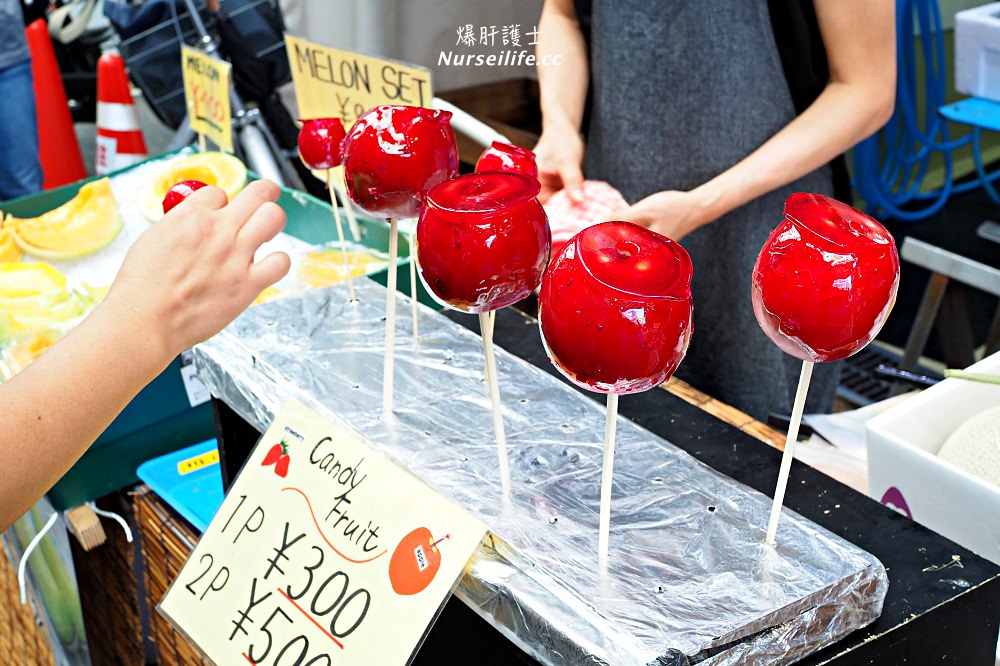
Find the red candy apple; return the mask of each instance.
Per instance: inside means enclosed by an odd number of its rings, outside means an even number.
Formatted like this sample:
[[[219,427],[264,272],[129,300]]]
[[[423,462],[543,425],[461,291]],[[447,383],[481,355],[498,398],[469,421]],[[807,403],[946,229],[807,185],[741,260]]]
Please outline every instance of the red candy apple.
[[[537,179],[538,171],[534,152],[513,144],[498,141],[494,141],[481,155],[475,167],[475,172],[479,173],[496,171],[501,172],[510,172],[522,174]]]
[[[545,273],[539,297],[539,324],[547,353],[557,368],[575,384],[596,392],[624,394],[648,390],[669,379],[683,359],[691,337],[693,309],[691,295],[692,265],[689,255],[676,241],[629,222],[609,221],[586,228],[573,237],[554,258]]]
[[[510,305],[529,295],[540,283],[549,255],[551,241],[545,212],[536,198],[540,188],[536,180],[513,173],[492,172],[463,175],[439,184],[430,190],[418,222],[416,248],[421,276],[431,293],[444,304],[469,313],[482,313]]]
[[[195,191],[207,185],[207,183],[197,180],[184,180],[176,183],[168,189],[162,203],[163,213],[167,213],[189,196]]]
[[[347,134],[344,144],[344,165],[348,192],[353,201],[371,215],[386,218],[418,217],[424,198],[429,188],[457,175],[458,155],[455,137],[450,124],[451,113],[419,107],[386,105],[373,108],[358,119]]]
[[[301,160],[308,168],[316,170],[328,170],[340,165],[343,160],[342,145],[346,134],[342,121],[338,118],[304,119],[298,137],[298,147]]]
[[[752,298],[756,318],[767,336],[785,352],[804,361],[823,362],[843,359],[862,349],[880,330],[894,302],[899,280],[899,262],[893,238],[881,224],[866,214],[834,199],[819,194],[795,193],[786,200],[784,219],[772,233],[759,254],[752,275]]]

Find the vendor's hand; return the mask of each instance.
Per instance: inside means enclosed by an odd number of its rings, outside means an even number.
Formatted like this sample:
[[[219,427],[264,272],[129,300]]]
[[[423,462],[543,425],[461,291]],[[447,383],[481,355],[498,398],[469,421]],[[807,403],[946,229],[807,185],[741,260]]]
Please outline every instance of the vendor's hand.
[[[655,193],[626,208],[612,213],[608,219],[631,221],[678,241],[691,232],[712,220],[706,218],[705,208],[702,199],[692,192],[677,191],[670,190]]]
[[[151,336],[150,343],[163,343],[158,351],[170,357],[220,331],[253,302],[264,289],[286,275],[290,267],[290,258],[284,253],[273,253],[254,263],[254,254],[263,243],[275,237],[285,226],[285,212],[274,203],[280,194],[279,186],[264,180],[250,183],[229,204],[223,190],[213,187],[200,188],[142,234],[129,251],[104,303],[115,309],[124,326],[139,326]]]
[[[541,188],[538,198],[541,203],[546,203],[551,195],[565,188],[570,199],[580,203],[583,199],[582,185],[584,177],[581,167],[584,153],[584,143],[579,133],[572,131],[545,130],[542,134],[534,149],[539,173],[538,177]]]

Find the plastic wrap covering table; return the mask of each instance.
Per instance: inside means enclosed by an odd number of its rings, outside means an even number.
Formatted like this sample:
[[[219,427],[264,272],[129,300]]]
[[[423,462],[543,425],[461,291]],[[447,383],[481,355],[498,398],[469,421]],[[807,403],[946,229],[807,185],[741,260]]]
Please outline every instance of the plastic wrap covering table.
[[[786,663],[829,644],[878,617],[888,585],[884,568],[873,556],[788,510],[783,516],[776,550],[762,545],[770,499],[701,464],[672,444],[624,419],[619,419],[613,501],[610,570],[603,578],[596,565],[601,438],[604,415],[600,406],[537,368],[501,350],[497,359],[514,485],[510,502],[501,497],[489,401],[484,387],[481,339],[430,308],[421,309],[419,346],[407,335],[397,336],[395,414],[386,420],[381,407],[385,288],[364,280],[358,287],[359,302],[350,303],[345,287],[319,290],[255,307],[195,352],[199,375],[212,391],[252,425],[263,431],[286,399],[294,397],[328,417],[353,427],[437,490],[482,519],[493,531],[455,593],[518,647],[544,664],[672,664],[693,658],[704,664]],[[409,331],[408,308],[400,306],[397,328]]]

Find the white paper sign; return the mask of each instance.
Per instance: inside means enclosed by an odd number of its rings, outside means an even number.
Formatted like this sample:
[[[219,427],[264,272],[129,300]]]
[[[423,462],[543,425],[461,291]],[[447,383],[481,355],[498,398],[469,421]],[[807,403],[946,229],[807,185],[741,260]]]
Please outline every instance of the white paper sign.
[[[287,403],[247,461],[215,517],[158,608],[208,658],[219,664],[401,665],[408,663],[485,535],[485,526],[380,454],[359,435],[322,418],[295,401]]]

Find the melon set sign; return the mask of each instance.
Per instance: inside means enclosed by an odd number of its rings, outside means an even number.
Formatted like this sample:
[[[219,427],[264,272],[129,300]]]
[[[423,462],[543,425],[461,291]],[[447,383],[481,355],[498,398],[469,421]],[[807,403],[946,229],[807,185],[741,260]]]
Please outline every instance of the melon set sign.
[[[430,107],[432,100],[431,74],[429,69],[325,46],[286,34],[285,39],[300,119],[338,117],[348,129],[363,113],[378,105],[391,104]],[[182,67],[188,115],[192,130],[209,139],[228,152],[233,152],[231,110],[229,96],[231,65],[184,44],[182,48]]]
[[[297,402],[289,402],[275,419],[244,466],[214,518],[158,608],[208,658],[218,664],[300,665],[407,664],[485,535],[485,526],[380,454],[355,433],[322,418]]]
[[[229,96],[231,68],[229,63],[216,59],[203,52],[182,44],[182,73],[190,128],[201,137],[206,137],[227,152],[233,152],[231,105]]]

